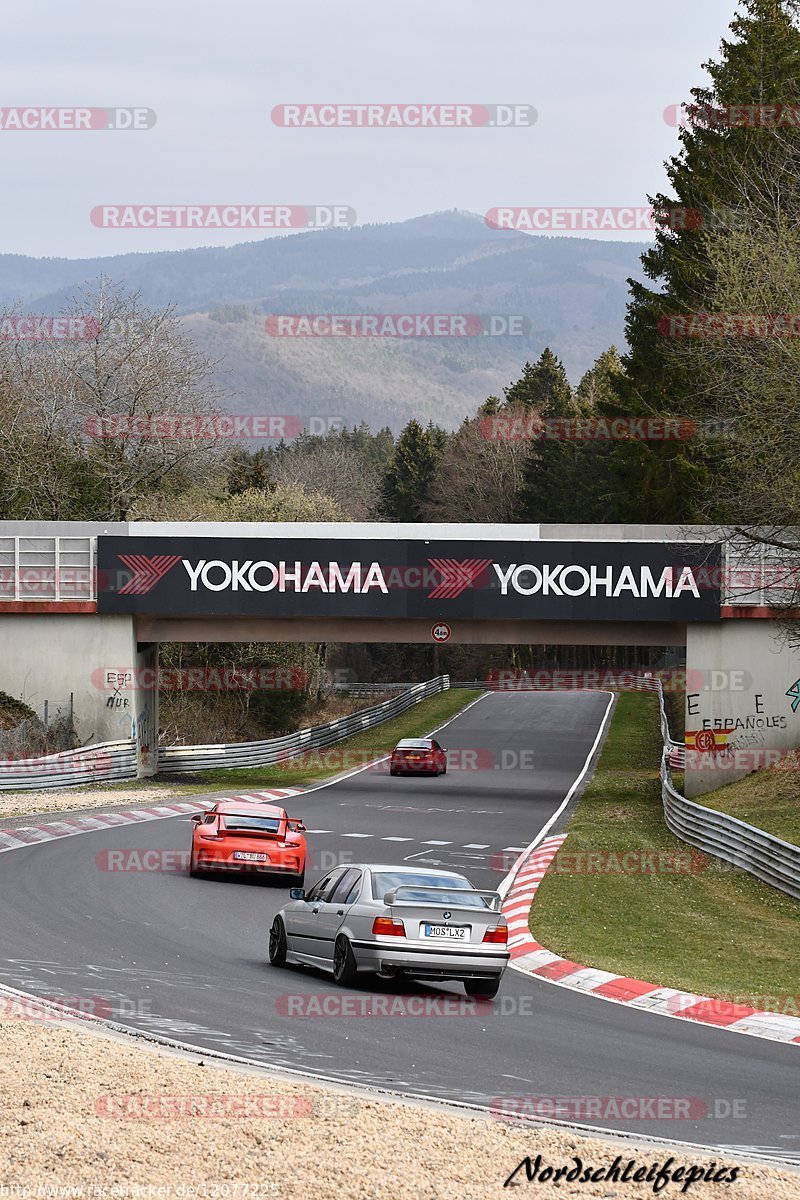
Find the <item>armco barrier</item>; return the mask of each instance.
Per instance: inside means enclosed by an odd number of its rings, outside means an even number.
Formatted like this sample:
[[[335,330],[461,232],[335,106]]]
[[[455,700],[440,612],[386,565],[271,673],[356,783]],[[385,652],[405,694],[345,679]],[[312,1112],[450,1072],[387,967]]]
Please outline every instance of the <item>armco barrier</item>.
[[[159,751],[159,769],[188,771],[222,767],[248,767],[268,765],[296,756],[308,750],[326,747],[354,734],[373,727],[406,711],[421,701],[449,688],[449,677],[444,675],[422,684],[415,685],[396,697],[332,722],[267,741],[187,747],[161,747]]]
[[[399,696],[329,723],[267,741],[217,745],[160,747],[159,752],[159,770],[197,771],[218,767],[262,766],[292,758],[308,750],[330,746],[353,734],[373,727],[406,711],[421,701],[449,688],[449,677],[445,675],[409,688]],[[133,741],[100,744],[33,759],[0,761],[0,791],[71,786],[107,780],[122,780],[136,777],[136,749]]]
[[[136,777],[136,749],[133,740],[97,744],[41,757],[0,761],[0,791],[55,788],[108,780],[124,780]]]
[[[762,881],[796,899],[800,899],[800,847],[795,846],[727,814],[705,807],[687,799],[674,788],[670,776],[670,766],[676,759],[677,744],[671,740],[663,693],[659,686],[661,729],[664,745],[661,770],[661,791],[666,824],[675,835],[690,845],[746,871]]]

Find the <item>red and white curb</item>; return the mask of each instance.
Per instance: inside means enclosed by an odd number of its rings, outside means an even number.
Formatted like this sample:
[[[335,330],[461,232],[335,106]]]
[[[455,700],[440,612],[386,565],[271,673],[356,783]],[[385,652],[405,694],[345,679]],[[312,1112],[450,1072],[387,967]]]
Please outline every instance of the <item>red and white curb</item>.
[[[135,809],[120,813],[101,813],[91,816],[82,815],[30,826],[25,826],[0,831],[0,853],[11,850],[69,836],[97,831],[101,829],[159,819],[168,818],[209,808],[223,800],[235,800],[251,803],[274,802],[300,793],[300,789],[272,789],[272,790],[210,800],[201,799]]]
[[[532,903],[541,881],[567,835],[546,838],[535,847],[518,869],[503,905],[509,929],[509,946],[512,966],[519,971],[583,993],[662,1015],[693,1021],[741,1033],[784,1042],[800,1043],[800,1018],[770,1011],[761,1011],[742,1005],[659,986],[567,960],[541,946],[531,935],[528,922]]]

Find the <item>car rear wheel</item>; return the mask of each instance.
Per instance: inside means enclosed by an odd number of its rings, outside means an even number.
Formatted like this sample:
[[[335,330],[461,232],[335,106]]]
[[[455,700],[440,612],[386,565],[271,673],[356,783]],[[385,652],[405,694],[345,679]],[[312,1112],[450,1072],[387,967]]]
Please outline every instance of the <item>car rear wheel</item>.
[[[199,877],[201,873],[198,868],[196,855],[192,851],[190,858],[189,875],[195,878]]]
[[[305,868],[298,874],[290,877],[290,885],[294,887],[304,887],[305,879]]]
[[[276,916],[270,929],[269,942],[269,959],[271,964],[277,967],[282,967],[286,965],[287,943],[285,927],[281,918]]]
[[[334,949],[333,968],[334,981],[343,986],[350,986],[355,983],[357,976],[356,962],[350,942],[343,934],[336,938]]]
[[[398,772],[395,768],[391,767],[390,768],[390,776],[397,776]]]
[[[497,995],[500,984],[500,978],[489,980],[465,980],[464,983],[466,994],[471,997],[492,999]]]

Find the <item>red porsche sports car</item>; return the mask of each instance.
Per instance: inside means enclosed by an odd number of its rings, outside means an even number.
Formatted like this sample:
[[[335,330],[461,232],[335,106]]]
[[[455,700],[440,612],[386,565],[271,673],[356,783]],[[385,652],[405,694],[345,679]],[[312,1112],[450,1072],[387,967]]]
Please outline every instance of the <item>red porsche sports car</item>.
[[[303,886],[306,858],[305,827],[299,818],[290,818],[282,807],[264,803],[245,804],[240,801],[221,800],[205,813],[195,814],[189,874],[195,876],[210,871],[241,871],[286,876],[291,886]]]
[[[436,775],[445,774],[447,769],[447,753],[434,738],[408,739],[400,741],[392,753],[390,760],[390,775],[423,773]]]

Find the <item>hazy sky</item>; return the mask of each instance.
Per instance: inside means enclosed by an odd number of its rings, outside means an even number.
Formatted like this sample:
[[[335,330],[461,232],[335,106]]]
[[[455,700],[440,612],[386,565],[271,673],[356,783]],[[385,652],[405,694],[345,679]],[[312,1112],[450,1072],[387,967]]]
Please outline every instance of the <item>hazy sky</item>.
[[[639,206],[664,183],[662,161],[677,148],[677,132],[664,121],[664,108],[688,98],[688,89],[704,80],[699,64],[715,54],[735,10],[735,0],[671,0],[667,5],[637,0],[495,0],[407,0],[391,5],[382,0],[311,1],[282,5],[244,0],[140,0],[130,5],[63,4],[63,0],[40,0],[26,17],[4,23],[2,43],[3,106],[140,106],[155,110],[158,123],[149,131],[0,131],[2,180],[0,252],[76,257],[254,240],[266,234],[250,231],[94,228],[88,214],[100,204],[344,204],[356,210],[359,222],[394,221],[441,209],[460,208],[482,213],[495,206]],[[532,128],[290,129],[272,124],[273,105],[291,102],[434,102],[533,104],[539,119]]]

